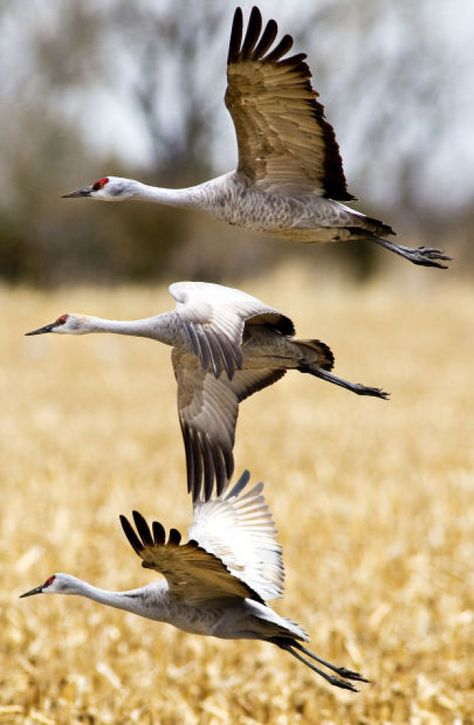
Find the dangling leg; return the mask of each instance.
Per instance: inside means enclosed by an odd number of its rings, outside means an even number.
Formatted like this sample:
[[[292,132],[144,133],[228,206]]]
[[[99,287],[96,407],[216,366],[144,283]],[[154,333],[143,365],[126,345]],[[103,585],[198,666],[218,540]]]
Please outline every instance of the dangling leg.
[[[288,640],[279,637],[269,640],[289,653],[294,657],[320,676],[330,684],[336,687],[354,692],[359,692],[351,682],[345,680],[355,680],[363,682],[369,682],[368,680],[357,673],[349,670],[343,667],[337,667],[317,656],[302,646],[295,640]],[[321,669],[313,664],[295,650],[297,649],[302,651],[313,659],[339,675],[339,678],[325,672]]]
[[[364,395],[376,397],[383,399],[388,399],[390,394],[379,388],[366,386],[362,384],[349,382],[342,378],[340,378],[332,373],[317,366],[312,366],[307,363],[303,363],[297,368],[302,372],[309,373],[319,378],[349,390],[358,395]]]
[[[369,683],[369,680],[356,672],[343,667],[339,667],[321,658],[302,645],[301,643],[295,640],[291,645],[301,651],[311,658],[333,671],[341,677],[353,680]]]

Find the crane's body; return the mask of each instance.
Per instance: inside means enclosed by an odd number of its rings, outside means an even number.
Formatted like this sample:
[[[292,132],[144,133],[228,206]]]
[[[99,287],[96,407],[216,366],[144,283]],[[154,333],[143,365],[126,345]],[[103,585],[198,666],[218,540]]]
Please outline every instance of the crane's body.
[[[143,183],[117,177],[108,177],[108,183],[120,193],[93,196],[108,201],[121,201],[125,199],[154,202],[181,208],[195,208],[206,212],[220,220],[230,224],[244,227],[260,233],[299,242],[319,243],[352,239],[364,239],[379,234],[394,234],[390,227],[339,202],[321,196],[317,192],[306,189],[299,191],[297,187],[292,190],[269,190],[254,184],[244,173],[232,171],[216,178],[195,186],[181,189],[171,189],[150,186]]]
[[[69,198],[86,197],[106,201],[140,200],[175,206],[200,209],[227,223],[293,241],[316,243],[350,240],[370,240],[419,265],[443,268],[450,257],[435,248],[408,248],[385,238],[394,234],[391,227],[343,204],[355,198],[348,191],[338,144],[332,127],[325,118],[324,107],[316,100],[318,95],[311,85],[311,74],[303,53],[284,58],[294,43],[290,35],[286,35],[273,47],[279,29],[273,19],[263,28],[261,12],[255,6],[251,11],[245,36],[243,36],[243,17],[240,7],[235,12],[228,53],[226,103],[235,127],[238,149],[238,162],[236,170],[190,188],[174,189],[150,186],[137,181],[111,176],[102,177],[92,185],[64,195]]]
[[[178,282],[168,288],[178,304],[174,310],[140,320],[120,321],[72,313],[64,314],[55,321],[27,334],[34,335],[51,332],[63,334],[110,333],[145,337],[172,346],[172,362],[178,388],[178,409],[187,457],[188,488],[195,499],[202,496],[207,500],[212,493],[214,482],[218,493],[222,492],[233,471],[233,450],[239,403],[254,393],[276,382],[292,369],[307,373],[360,395],[387,398],[388,394],[381,389],[347,381],[331,372],[335,359],[329,347],[319,340],[296,338],[293,322],[288,317],[254,297],[239,290],[215,284],[198,282]]]
[[[228,639],[249,639],[269,642],[287,651],[334,686],[356,691],[351,681],[368,682],[365,678],[356,672],[332,664],[322,659],[300,643],[308,641],[308,636],[301,627],[276,613],[264,600],[281,596],[284,584],[284,573],[281,549],[276,540],[276,530],[263,494],[263,484],[258,484],[247,492],[249,473],[245,471],[237,483],[225,496],[194,504],[194,519],[189,531],[190,541],[181,545],[181,534],[172,528],[167,542],[164,528],[156,520],[150,528],[140,513],[133,512],[134,526],[122,515],[121,523],[129,543],[141,559],[143,567],[156,570],[164,576],[163,580],[124,592],[109,592],[68,574],[58,573],[49,577],[45,583],[25,593],[22,597],[43,593],[58,593],[82,596],[102,604],[127,611],[149,619],[170,624],[189,633]],[[316,666],[315,661],[336,674],[332,676]]]

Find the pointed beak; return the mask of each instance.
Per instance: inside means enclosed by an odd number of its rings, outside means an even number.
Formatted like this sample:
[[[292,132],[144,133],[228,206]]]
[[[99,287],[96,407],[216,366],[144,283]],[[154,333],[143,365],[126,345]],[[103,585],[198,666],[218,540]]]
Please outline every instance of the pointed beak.
[[[52,332],[52,331],[56,325],[56,323],[51,323],[35,330],[25,333],[25,336],[29,336],[42,334]]]
[[[92,191],[92,187],[90,186],[62,195],[61,198],[71,198],[86,197],[90,196]]]
[[[23,598],[35,595],[43,592],[44,586],[45,585],[40,585],[27,592],[22,594],[19,598]]]

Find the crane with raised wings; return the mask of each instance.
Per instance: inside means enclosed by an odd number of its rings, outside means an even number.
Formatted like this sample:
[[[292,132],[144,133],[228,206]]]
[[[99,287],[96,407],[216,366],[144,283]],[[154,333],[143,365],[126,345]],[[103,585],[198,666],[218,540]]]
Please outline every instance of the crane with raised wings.
[[[155,570],[164,576],[161,580],[130,591],[110,592],[65,573],[54,573],[42,584],[23,594],[23,598],[42,593],[74,594],[154,620],[167,623],[187,632],[227,639],[253,639],[271,643],[285,650],[334,686],[357,692],[352,681],[369,682],[366,678],[354,671],[333,664],[321,658],[302,644],[309,638],[301,627],[276,613],[265,601],[282,596],[284,583],[284,572],[281,552],[271,514],[263,495],[263,482],[246,491],[249,475],[247,471],[225,496],[194,504],[194,516],[187,543],[181,544],[181,533],[172,527],[167,540],[162,524],[154,520],[151,529],[140,513],[133,511],[134,527],[124,515],[120,517],[123,529],[130,544],[141,559],[143,568]]]
[[[236,170],[195,186],[178,189],[150,186],[135,180],[106,175],[91,185],[64,195],[65,199],[84,197],[106,201],[143,200],[167,205],[201,209],[224,221],[256,231],[295,241],[315,243],[357,240],[370,240],[418,265],[445,268],[450,257],[436,248],[409,248],[386,238],[395,234],[390,226],[351,208],[344,203],[355,199],[348,190],[340,153],[334,130],[325,117],[325,110],[311,84],[311,75],[304,52],[288,56],[294,40],[287,33],[276,43],[278,24],[272,19],[263,26],[262,15],[257,7],[253,7],[244,36],[242,10],[237,8],[234,15],[227,61],[227,86],[225,102],[233,121],[237,138],[238,162]]]

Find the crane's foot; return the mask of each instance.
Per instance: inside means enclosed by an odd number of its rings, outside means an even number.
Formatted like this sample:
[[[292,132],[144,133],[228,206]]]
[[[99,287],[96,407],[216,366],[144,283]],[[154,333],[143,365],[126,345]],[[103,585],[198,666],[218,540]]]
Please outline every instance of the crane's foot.
[[[324,679],[332,685],[339,688],[348,690],[356,693],[360,691],[349,682],[342,680],[330,675],[329,675]]]
[[[442,251],[435,248],[429,248],[422,246],[416,248],[412,248],[400,245],[380,237],[373,237],[372,240],[381,246],[403,257],[414,264],[422,266],[435,267],[435,268],[444,269],[448,268],[448,265],[441,263],[444,261],[452,261],[452,258],[447,255]]]
[[[344,667],[339,667],[335,666],[334,670],[340,677],[345,678],[351,680],[363,682],[370,683],[370,680],[369,680],[359,673],[348,669]]]
[[[347,388],[357,395],[368,396],[376,397],[381,399],[388,400],[391,394],[379,388],[371,387],[356,383],[351,383]]]
[[[421,246],[417,248],[412,248],[400,246],[399,247],[406,259],[417,265],[426,266],[430,266],[442,269],[446,269],[448,265],[443,264],[437,260],[452,261],[452,258],[447,255],[443,251],[432,248]]]

